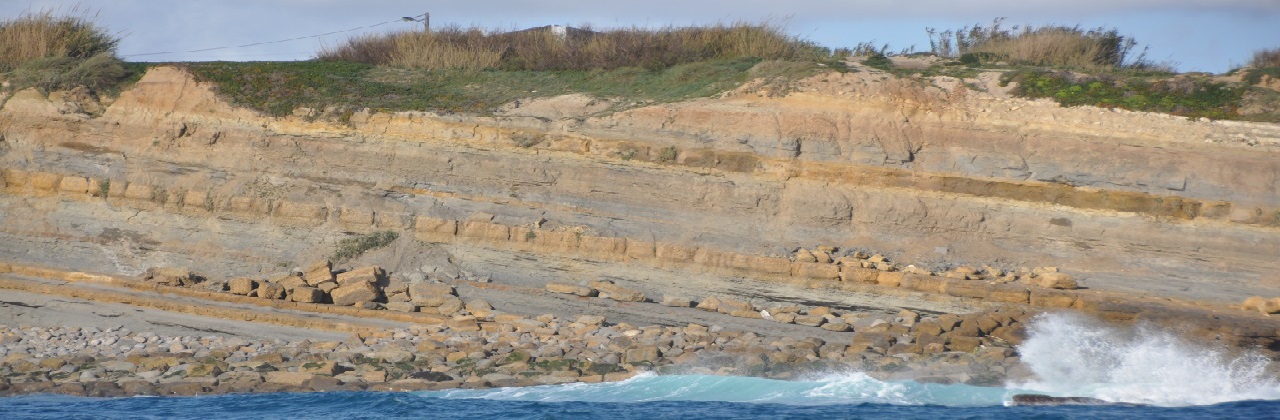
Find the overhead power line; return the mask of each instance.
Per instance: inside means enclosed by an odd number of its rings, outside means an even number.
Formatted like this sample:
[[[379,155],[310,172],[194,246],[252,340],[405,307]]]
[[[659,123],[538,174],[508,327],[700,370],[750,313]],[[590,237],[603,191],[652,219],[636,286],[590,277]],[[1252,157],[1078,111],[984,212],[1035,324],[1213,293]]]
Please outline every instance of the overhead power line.
[[[314,38],[318,38],[338,34],[351,32],[373,28],[392,23],[401,22],[406,18],[399,18],[382,22],[343,30],[327,32],[325,33],[270,41],[256,42],[240,45],[233,45],[205,48],[183,51],[169,51],[129,54],[122,55],[123,58],[147,56],[173,54],[192,53],[205,52],[219,50],[251,47],[256,46],[289,42]],[[425,19],[426,14],[415,17]],[[415,18],[415,22],[420,21]]]

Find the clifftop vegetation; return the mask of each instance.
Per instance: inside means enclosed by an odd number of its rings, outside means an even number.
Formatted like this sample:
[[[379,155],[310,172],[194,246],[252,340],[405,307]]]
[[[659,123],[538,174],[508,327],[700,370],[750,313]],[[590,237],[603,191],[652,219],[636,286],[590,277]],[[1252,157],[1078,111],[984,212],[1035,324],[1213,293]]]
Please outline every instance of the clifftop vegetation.
[[[833,50],[786,33],[779,25],[739,23],[695,27],[637,28],[599,30],[547,26],[519,31],[491,31],[453,26],[429,32],[405,32],[358,36],[341,45],[318,52],[316,60],[297,62],[214,62],[180,63],[202,80],[215,83],[219,92],[235,103],[279,117],[299,107],[335,110],[340,114],[355,108],[483,113],[520,99],[578,93],[611,99],[622,107],[711,96],[756,78],[785,82],[825,71],[857,71],[846,66],[852,59],[901,77],[920,78],[943,74],[967,79],[985,71],[1003,71],[1003,83],[1016,83],[1013,95],[1050,98],[1065,106],[1087,105],[1220,119],[1280,120],[1280,94],[1269,84],[1280,78],[1280,48],[1257,52],[1247,68],[1222,76],[1173,73],[1170,65],[1150,62],[1142,51],[1134,55],[1137,42],[1112,28],[1084,29],[1078,26],[1004,27],[998,18],[992,24],[940,31],[928,27],[931,52],[898,54],[938,57],[929,68],[896,69],[886,50],[866,44]],[[92,23],[91,15],[61,16],[42,11],[0,22],[0,78],[7,79],[12,90],[34,87],[47,91],[85,87],[91,92],[114,92],[141,75],[147,63],[124,63],[114,55],[119,39]]]
[[[115,56],[115,49],[120,40],[93,23],[90,16],[58,16],[49,10],[0,21],[0,74],[6,74],[13,89],[36,87],[44,91],[71,89],[81,85],[93,91],[115,89],[137,71],[136,66],[128,66]]]
[[[320,52],[319,59],[323,61],[351,61],[383,66],[425,70],[573,71],[608,70],[632,67],[658,71],[679,65],[699,62],[748,58],[788,61],[832,61],[832,52],[828,49],[787,34],[778,25],[739,23],[698,27],[669,27],[657,29],[632,28],[595,31],[591,29],[552,26],[505,32],[453,26],[429,32],[405,32],[357,37],[342,46]]]

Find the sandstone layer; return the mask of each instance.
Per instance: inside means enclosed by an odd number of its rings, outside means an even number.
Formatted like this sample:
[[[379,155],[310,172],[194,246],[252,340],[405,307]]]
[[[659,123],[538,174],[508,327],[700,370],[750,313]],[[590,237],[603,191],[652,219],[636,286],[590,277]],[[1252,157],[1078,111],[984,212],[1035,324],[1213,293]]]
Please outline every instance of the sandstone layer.
[[[1276,322],[1237,305],[1247,297],[1280,295],[1280,126],[1194,119],[1073,107],[1009,98],[992,82],[982,92],[945,78],[922,84],[870,72],[817,75],[784,92],[753,84],[714,98],[607,112],[599,100],[577,96],[535,100],[485,116],[366,110],[340,122],[324,119],[322,110],[299,109],[292,117],[272,118],[232,106],[179,68],[157,67],[94,116],[77,96],[21,91],[6,97],[0,112],[0,277],[66,279],[139,276],[152,267],[184,267],[246,294],[296,270],[298,283],[272,292],[280,297],[388,309],[419,310],[428,305],[386,290],[319,289],[322,282],[347,287],[332,271],[315,281],[306,265],[330,255],[340,239],[376,232],[397,232],[401,239],[352,263],[379,265],[404,283],[452,282],[463,299],[484,299],[500,311],[570,317],[597,312],[611,321],[684,327],[688,315],[708,325],[731,318],[764,336],[812,335],[848,343],[859,331],[853,320],[802,311],[756,320],[781,302],[838,308],[857,314],[978,312],[1003,307],[1088,311],[1113,320],[1193,321],[1193,334],[1251,348],[1275,349]],[[738,303],[705,315],[689,306],[723,298]],[[460,299],[445,317],[467,312]]]

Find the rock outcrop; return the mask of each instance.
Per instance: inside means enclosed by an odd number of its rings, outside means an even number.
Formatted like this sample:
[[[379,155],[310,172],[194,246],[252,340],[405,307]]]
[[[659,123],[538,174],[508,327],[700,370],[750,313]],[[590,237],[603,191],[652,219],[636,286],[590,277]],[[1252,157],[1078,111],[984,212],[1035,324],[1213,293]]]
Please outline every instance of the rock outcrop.
[[[1056,106],[961,88],[926,88],[866,74],[827,74],[802,81],[786,95],[765,95],[749,86],[714,98],[647,106],[608,113],[553,106],[568,99],[546,99],[488,116],[362,110],[341,123],[299,116],[272,118],[232,106],[178,68],[156,67],[97,115],[61,105],[66,96],[16,92],[0,110],[0,260],[34,275],[39,267],[145,277],[156,287],[210,287],[191,272],[224,282],[227,297],[447,318],[451,329],[480,331],[493,310],[460,295],[456,286],[480,277],[493,282],[476,290],[552,295],[620,308],[659,307],[837,334],[858,334],[855,348],[916,351],[972,351],[1018,335],[1004,319],[956,323],[925,317],[906,323],[749,299],[749,294],[713,296],[705,291],[733,289],[743,278],[764,283],[755,293],[768,294],[769,284],[892,296],[919,294],[981,305],[1082,310],[1120,321],[1196,318],[1202,331],[1251,345],[1270,346],[1276,336],[1199,315],[1227,309],[1242,320],[1269,311],[1267,301],[1238,304],[1248,296],[1279,296],[1280,242],[1280,128],[1273,124],[1189,120],[1159,115]],[[396,232],[405,240],[449,255],[445,264],[429,268],[415,252],[395,248],[346,267],[323,259],[342,238],[377,232]],[[660,346],[617,350],[618,362],[673,357],[672,349]],[[324,383],[312,375],[276,375],[281,384]],[[548,321],[524,320],[511,328],[550,328]],[[899,326],[929,333],[900,341]]]

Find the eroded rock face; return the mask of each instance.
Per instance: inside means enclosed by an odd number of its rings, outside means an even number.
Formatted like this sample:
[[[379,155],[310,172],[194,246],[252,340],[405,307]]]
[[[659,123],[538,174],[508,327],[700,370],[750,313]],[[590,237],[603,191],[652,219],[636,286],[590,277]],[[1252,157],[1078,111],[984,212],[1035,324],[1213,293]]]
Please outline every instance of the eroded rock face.
[[[1033,301],[1056,307],[1080,306],[1062,274],[1093,289],[1135,289],[1170,297],[1186,297],[1182,289],[1216,291],[1198,298],[1238,304],[1246,295],[1276,296],[1264,278],[1280,270],[1279,220],[1268,219],[1280,207],[1277,149],[1269,145],[1280,130],[1263,124],[1199,122],[969,94],[914,90],[860,75],[824,75],[781,97],[762,97],[746,89],[716,98],[595,115],[557,107],[556,115],[537,114],[547,103],[498,117],[358,112],[348,126],[298,117],[268,118],[229,105],[178,69],[157,67],[96,118],[67,115],[52,100],[30,92],[14,95],[0,111],[4,127],[3,194],[0,195],[0,259],[136,275],[148,266],[185,266],[218,277],[268,279],[280,270],[328,254],[328,245],[345,232],[400,231],[414,240],[447,245],[449,242],[537,256],[562,255],[593,263],[637,264],[655,269],[719,272],[819,285],[877,285],[938,294]],[[312,286],[354,304],[384,299],[352,283],[385,284],[376,272],[334,276],[332,263],[304,266],[301,274],[257,285],[258,298],[282,299],[289,290]],[[1038,275],[1050,283],[1030,284],[1029,275],[976,270],[999,259],[1024,265],[1063,265],[1065,273]],[[420,307],[460,306],[450,294],[409,289],[407,299]],[[943,282],[932,268],[953,276],[945,281],[997,281],[994,277],[1019,276],[1008,288]],[[836,246],[873,250],[861,258],[833,253]],[[468,277],[457,270],[437,274],[452,281]],[[615,290],[609,297],[634,297],[640,290]],[[1248,136],[1256,147],[1229,140]],[[719,310],[708,298],[698,306]]]

